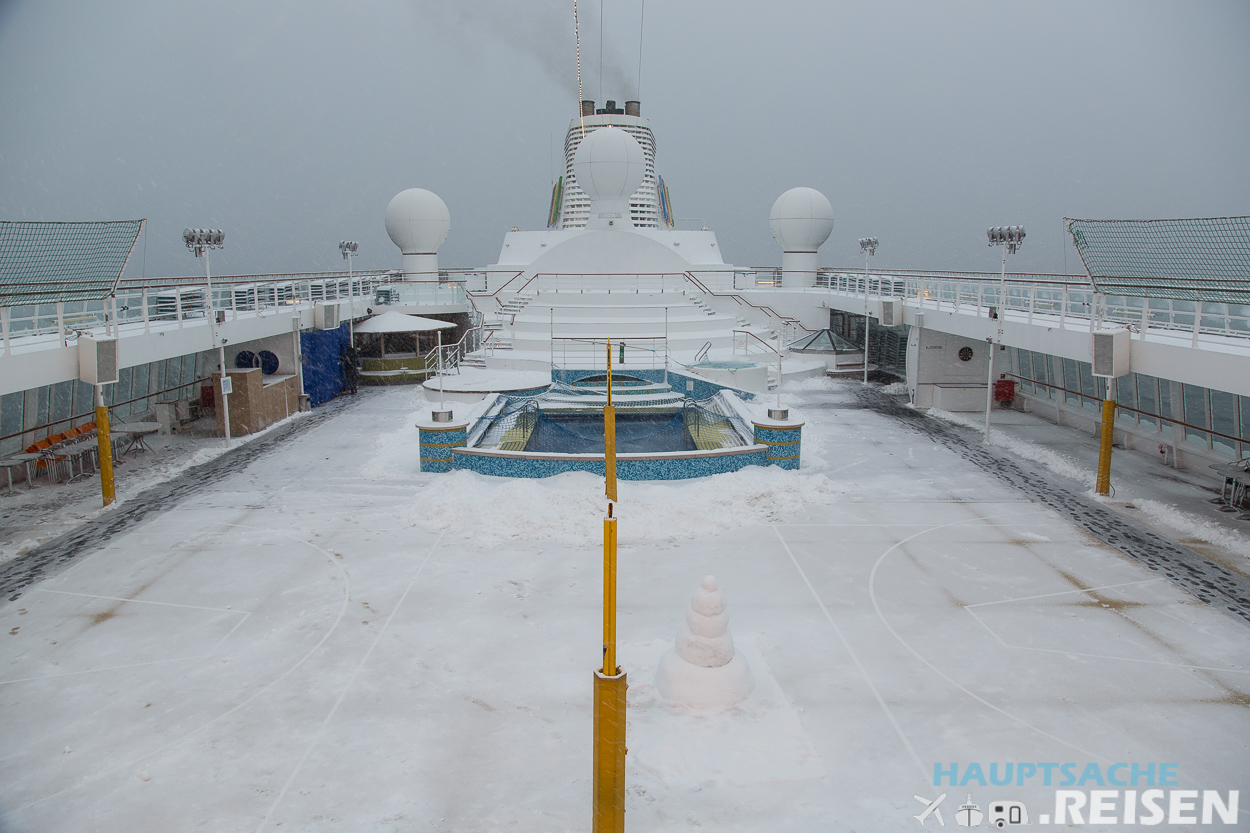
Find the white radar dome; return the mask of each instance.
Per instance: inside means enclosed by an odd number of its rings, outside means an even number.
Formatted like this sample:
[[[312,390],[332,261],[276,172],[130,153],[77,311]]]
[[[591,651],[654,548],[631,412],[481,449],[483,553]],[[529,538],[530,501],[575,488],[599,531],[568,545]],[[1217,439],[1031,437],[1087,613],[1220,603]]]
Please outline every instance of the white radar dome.
[[[629,199],[643,183],[646,167],[643,150],[636,140],[621,128],[605,127],[590,132],[579,146],[574,156],[573,167],[577,184],[592,202],[617,202]]]
[[[785,252],[816,252],[831,234],[834,223],[833,209],[829,201],[821,192],[809,187],[797,187],[784,192],[776,201],[771,209],[769,223],[772,234]]]
[[[418,188],[410,188],[399,193],[390,201],[385,212],[385,227],[391,239],[404,255],[433,254],[446,239],[450,230],[450,215],[446,205],[440,197],[429,190]]]

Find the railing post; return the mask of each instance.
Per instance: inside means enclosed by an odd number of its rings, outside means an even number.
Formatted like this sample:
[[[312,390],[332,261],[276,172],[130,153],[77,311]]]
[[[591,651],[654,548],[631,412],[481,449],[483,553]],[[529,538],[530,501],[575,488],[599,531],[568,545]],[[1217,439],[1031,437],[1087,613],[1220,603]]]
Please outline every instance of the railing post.
[[[1194,301],[1195,307],[1194,318],[1192,330],[1192,334],[1191,347],[1195,348],[1198,346],[1200,326],[1201,325],[1202,303],[1200,300]]]
[[[2,307],[0,310],[0,341],[2,339],[4,355],[10,355],[10,335],[9,331],[10,327],[10,311],[8,307]]]
[[[142,318],[144,326],[144,330],[145,334],[150,334],[150,315],[148,305],[147,289],[146,286],[141,289],[140,295],[142,307]]]
[[[1028,324],[1032,324],[1035,310],[1036,290],[1038,284],[1035,283],[1030,284],[1029,296],[1028,319]]]
[[[1065,284],[1062,289],[1060,319],[1059,326],[1061,330],[1065,327],[1069,296],[1068,286]]]

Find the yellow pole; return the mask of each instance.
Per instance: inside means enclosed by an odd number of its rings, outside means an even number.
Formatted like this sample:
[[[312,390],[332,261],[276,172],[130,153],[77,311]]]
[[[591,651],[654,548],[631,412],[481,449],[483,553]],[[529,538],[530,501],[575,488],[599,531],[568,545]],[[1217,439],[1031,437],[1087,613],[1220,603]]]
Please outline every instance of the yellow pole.
[[[115,490],[108,410],[103,401],[103,387],[96,385],[96,403],[95,414],[99,468],[101,479],[103,505],[107,506],[115,502]]]
[[[607,346],[607,398],[604,411],[605,451],[605,492],[610,501],[604,522],[603,627],[603,666],[595,672],[594,685],[593,809],[592,824],[593,833],[624,833],[626,709],[627,675],[618,668],[616,651],[617,541],[617,520],[613,515],[613,502],[617,500],[616,483],[615,417],[611,399],[611,341]]]
[[[618,672],[616,657],[616,592],[617,570],[617,519],[611,516],[611,506],[609,506],[609,517],[604,519],[604,565],[603,588],[604,603],[603,608],[603,673],[609,676],[615,676]]]
[[[604,410],[605,464],[605,494],[610,501],[617,502],[617,477],[615,423],[615,411],[612,401],[611,356],[611,344],[610,339],[607,346],[607,398]]]
[[[1104,496],[1110,494],[1110,472],[1114,423],[1116,408],[1116,402],[1110,398],[1103,401],[1099,457],[1096,484],[1096,493]]]

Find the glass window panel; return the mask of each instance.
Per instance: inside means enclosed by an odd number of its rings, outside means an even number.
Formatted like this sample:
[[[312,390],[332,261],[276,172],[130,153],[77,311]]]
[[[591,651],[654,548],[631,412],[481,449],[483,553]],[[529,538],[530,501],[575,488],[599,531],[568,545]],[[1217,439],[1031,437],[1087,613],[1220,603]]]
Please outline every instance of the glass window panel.
[[[1250,397],[1246,396],[1239,396],[1239,422],[1240,426],[1239,435],[1243,440],[1240,453],[1240,457],[1250,457]]]
[[[131,406],[133,414],[141,414],[148,410],[148,400],[144,398],[149,392],[149,364],[145,363],[132,368],[132,390],[131,397],[137,399]]]
[[[112,386],[113,392],[113,416],[124,419],[129,416],[131,411],[129,403],[133,368],[120,369],[118,382]]]
[[[7,455],[20,452],[22,444],[22,437],[19,433],[23,425],[22,421],[25,398],[25,392],[20,391],[0,396],[0,437],[15,434],[19,435],[7,440],[0,440],[0,455]]]
[[[150,364],[150,391],[154,396],[162,393],[166,387],[166,372],[167,362],[161,361]],[[157,400],[164,400],[166,396],[160,395]]]
[[[1031,355],[1033,367],[1033,372],[1032,377],[1039,382],[1050,382],[1047,372],[1046,356],[1040,353],[1034,352]]]
[[[1158,396],[1158,412],[1161,418],[1160,427],[1161,432],[1170,436],[1172,432],[1172,424],[1169,420],[1173,418],[1172,408],[1171,385],[1169,380],[1159,379],[1157,388]]]
[[[1209,390],[1210,404],[1210,427],[1216,432],[1232,436],[1237,436],[1237,397],[1232,394],[1220,391]],[[1230,439],[1218,437],[1213,433],[1211,437],[1212,448],[1233,455],[1237,454],[1236,443]]]
[[[49,420],[50,387],[46,386],[38,388],[36,411],[36,420],[35,424],[39,426],[46,426]],[[39,431],[39,438],[46,436],[47,430]]]
[[[69,429],[69,419],[73,414],[72,409],[73,381],[64,381],[51,386],[51,412],[50,421],[54,423],[52,427],[54,432],[58,433]]]
[[[94,386],[83,382],[78,382],[75,389],[75,414],[80,415],[91,414],[94,410]],[[84,421],[94,418],[91,416],[87,416]]]
[[[1132,408],[1136,407],[1132,374],[1127,375],[1119,377],[1115,380],[1115,399],[1118,404]],[[1122,423],[1131,424],[1136,423],[1134,411],[1119,409],[1117,413],[1117,421]]]
[[[1062,359],[1063,382],[1062,386],[1065,391],[1064,401],[1069,404],[1080,406],[1079,385],[1079,372],[1076,360]]]
[[[1096,411],[1100,409],[1099,391],[1095,379],[1092,375],[1092,368],[1089,363],[1077,362],[1080,384],[1080,390],[1082,395],[1081,402],[1082,407],[1088,410]]]
[[[1133,376],[1131,374],[1119,377],[1115,381],[1115,398],[1118,403],[1132,407],[1137,407],[1133,381]]]
[[[1022,349],[1016,349],[1016,359],[1020,377],[1020,385],[1022,390],[1032,393],[1034,389],[1032,382],[1032,363],[1030,351]]]
[[[1182,384],[1183,421],[1187,424],[1184,436],[1187,441],[1206,446],[1208,439],[1207,432],[1197,429],[1207,427],[1207,414],[1206,389],[1198,386]]]

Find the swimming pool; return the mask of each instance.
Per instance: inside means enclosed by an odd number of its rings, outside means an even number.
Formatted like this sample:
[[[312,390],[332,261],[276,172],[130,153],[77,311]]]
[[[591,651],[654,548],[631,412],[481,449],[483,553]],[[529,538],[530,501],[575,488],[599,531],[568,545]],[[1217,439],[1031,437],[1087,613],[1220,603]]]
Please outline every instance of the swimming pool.
[[[674,394],[667,384],[613,388],[616,422],[618,478],[626,480],[683,479],[737,470],[746,465],[768,465],[769,446],[757,442],[741,401],[730,391],[721,391],[706,399],[697,401]],[[483,474],[514,477],[545,477],[568,471],[605,472],[603,405],[607,399],[605,388],[556,385],[551,392],[532,397],[499,396],[466,430],[464,444],[450,449],[451,468],[472,470]]]

